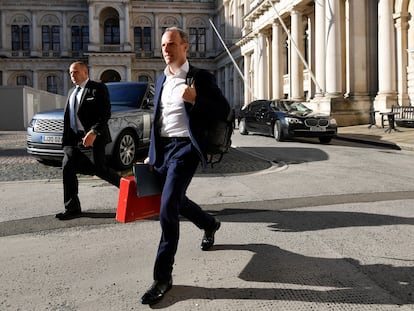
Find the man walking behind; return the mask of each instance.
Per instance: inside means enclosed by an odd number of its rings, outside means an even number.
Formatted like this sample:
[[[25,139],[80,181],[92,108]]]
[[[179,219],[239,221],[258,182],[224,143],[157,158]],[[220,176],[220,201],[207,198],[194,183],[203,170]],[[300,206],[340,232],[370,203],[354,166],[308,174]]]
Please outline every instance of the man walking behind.
[[[67,220],[81,216],[81,207],[78,195],[78,182],[77,173],[89,175],[95,175],[107,181],[113,185],[119,187],[120,181],[120,175],[106,165],[105,152],[105,147],[111,140],[109,129],[107,124],[111,114],[110,101],[108,90],[105,84],[93,81],[89,79],[88,68],[85,63],[79,61],[71,64],[69,71],[71,79],[75,86],[69,93],[66,105],[64,111],[64,120],[63,145],[64,155],[62,167],[63,175],[64,201],[65,211],[56,215],[56,219]]]

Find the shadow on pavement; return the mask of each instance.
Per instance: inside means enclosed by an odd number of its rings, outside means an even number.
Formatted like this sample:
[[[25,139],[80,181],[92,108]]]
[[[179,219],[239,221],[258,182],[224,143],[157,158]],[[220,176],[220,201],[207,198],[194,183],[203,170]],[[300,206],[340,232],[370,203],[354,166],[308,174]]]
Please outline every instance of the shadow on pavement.
[[[369,146],[369,145],[378,147],[382,147],[395,150],[402,150],[400,149],[402,148],[392,141],[382,140],[382,136],[375,135],[357,134],[342,134],[335,139],[348,141],[363,144]]]
[[[358,261],[351,258],[332,258],[310,257],[288,251],[272,245],[264,244],[230,245],[216,245],[213,251],[243,250],[255,254],[239,275],[239,278],[248,282],[258,282],[275,283],[275,288],[208,288],[175,284],[173,288],[160,303],[151,308],[158,309],[165,308],[181,301],[191,299],[231,299],[276,300],[325,303],[379,305],[408,304],[413,302],[412,291],[414,267],[397,267],[389,265],[361,265]],[[383,288],[389,291],[392,295],[384,295]],[[303,289],[304,286],[318,287],[316,289]],[[373,280],[377,286],[373,286]]]

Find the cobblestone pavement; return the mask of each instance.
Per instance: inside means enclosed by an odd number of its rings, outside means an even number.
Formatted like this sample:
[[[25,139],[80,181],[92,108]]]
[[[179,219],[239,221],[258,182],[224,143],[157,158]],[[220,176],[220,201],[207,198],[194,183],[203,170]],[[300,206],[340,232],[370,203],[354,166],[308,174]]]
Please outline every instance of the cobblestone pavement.
[[[57,179],[61,178],[61,170],[60,166],[47,166],[40,163],[32,157],[26,152],[26,133],[22,131],[17,132],[7,131],[0,131],[0,181],[13,181],[39,179]]]
[[[0,131],[0,181],[40,180],[55,179],[61,179],[61,168],[59,164],[55,166],[47,165],[40,163],[26,152],[26,132],[22,131]],[[204,171],[198,170],[197,174],[226,174],[247,172],[269,168],[271,164],[266,161],[256,158],[235,149],[232,149],[223,159],[223,161],[211,167],[206,168]],[[131,175],[131,171],[119,172],[124,176]],[[146,155],[141,155],[140,161]]]

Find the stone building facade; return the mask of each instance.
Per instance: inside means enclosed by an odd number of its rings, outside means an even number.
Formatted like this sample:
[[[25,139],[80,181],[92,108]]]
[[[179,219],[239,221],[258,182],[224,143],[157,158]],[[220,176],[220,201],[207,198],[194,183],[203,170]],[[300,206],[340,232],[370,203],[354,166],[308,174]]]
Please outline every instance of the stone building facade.
[[[414,41],[413,24],[414,0],[203,0],[195,1],[179,0],[48,0],[0,0],[0,86],[26,85],[65,96],[71,85],[68,68],[72,61],[80,59],[89,63],[91,78],[104,81],[144,81],[154,82],[165,66],[161,56],[160,39],[164,28],[172,26],[182,27],[190,33],[191,46],[188,57],[193,64],[210,70],[216,75],[219,85],[236,109],[255,99],[268,98],[272,99],[285,98],[307,101],[312,108],[330,113],[336,117],[340,125],[367,123],[369,110],[387,111],[392,104],[409,105],[414,101]]]
[[[328,112],[335,116],[340,125],[350,125],[367,123],[370,110],[388,111],[392,104],[411,105],[414,100],[414,22],[412,16],[414,12],[414,0],[283,0],[277,1],[265,0],[263,1],[246,1],[249,8],[243,20],[242,38],[237,43],[244,58],[244,68],[246,84],[245,93],[246,103],[255,98],[286,98],[309,101],[308,105],[318,110]]]

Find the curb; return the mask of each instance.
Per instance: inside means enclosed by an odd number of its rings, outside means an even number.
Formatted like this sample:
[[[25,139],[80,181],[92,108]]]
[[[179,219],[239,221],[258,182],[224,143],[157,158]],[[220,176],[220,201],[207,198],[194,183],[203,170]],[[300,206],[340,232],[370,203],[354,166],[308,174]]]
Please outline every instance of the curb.
[[[396,150],[410,150],[410,151],[414,150],[414,146],[413,146],[406,144],[401,144],[403,145],[393,143],[391,142],[384,142],[376,140],[370,140],[366,139],[354,138],[350,136],[336,136],[335,139],[347,141],[360,143],[365,144],[382,147],[388,148]]]

